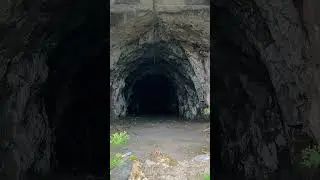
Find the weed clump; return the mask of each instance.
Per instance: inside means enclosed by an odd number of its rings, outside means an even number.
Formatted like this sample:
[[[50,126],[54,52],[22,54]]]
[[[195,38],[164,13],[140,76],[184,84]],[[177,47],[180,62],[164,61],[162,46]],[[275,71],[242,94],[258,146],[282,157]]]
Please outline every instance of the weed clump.
[[[119,132],[113,133],[110,137],[110,146],[115,145],[122,145],[126,144],[129,138],[129,135],[125,131],[123,132]],[[110,151],[110,170],[121,165],[124,161],[121,153],[111,153]]]
[[[121,165],[123,163],[122,154],[118,153],[113,154],[112,152],[110,155],[110,169],[112,169],[116,167]]]
[[[113,133],[110,137],[110,145],[122,145],[126,144],[129,138],[129,136],[127,132],[125,131],[121,132],[119,132]]]
[[[210,115],[210,107],[209,106],[203,109],[203,114],[206,115]]]
[[[314,146],[312,147],[310,146],[302,150],[302,160],[301,165],[308,168],[319,168],[320,166],[320,147],[318,146]]]

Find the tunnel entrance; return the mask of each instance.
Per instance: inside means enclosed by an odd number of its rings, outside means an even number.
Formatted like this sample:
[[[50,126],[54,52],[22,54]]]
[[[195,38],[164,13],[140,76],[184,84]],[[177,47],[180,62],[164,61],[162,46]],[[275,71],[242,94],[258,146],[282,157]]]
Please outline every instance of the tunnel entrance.
[[[132,93],[129,104],[128,109],[128,114],[131,115],[141,116],[142,115],[154,115],[158,116],[165,115],[173,115],[178,116],[178,100],[176,94],[176,90],[174,85],[172,81],[167,77],[163,75],[155,74],[149,74],[151,75],[146,75],[141,78],[135,82],[132,89]]]
[[[201,116],[201,103],[206,101],[203,99],[208,97],[207,89],[200,88],[202,85],[199,80],[203,78],[197,76],[192,64],[190,60],[180,44],[172,41],[160,41],[155,43],[145,43],[138,47],[131,46],[126,47],[131,51],[122,51],[119,59],[113,66],[111,73],[111,80],[110,84],[111,92],[111,115],[114,119],[121,118],[128,116],[140,116],[142,115],[179,117],[184,119],[193,120]],[[203,80],[207,80],[205,77]]]

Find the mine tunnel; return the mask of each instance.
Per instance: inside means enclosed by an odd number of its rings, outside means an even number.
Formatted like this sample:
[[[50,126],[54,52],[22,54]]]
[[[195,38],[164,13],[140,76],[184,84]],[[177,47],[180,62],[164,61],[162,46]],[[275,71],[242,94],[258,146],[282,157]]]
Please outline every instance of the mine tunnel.
[[[116,118],[120,118],[128,116],[168,116],[181,117],[187,119],[194,119],[201,114],[201,108],[204,104],[205,93],[209,93],[208,90],[204,91],[195,80],[197,78],[190,61],[184,51],[183,47],[175,41],[165,41],[161,40],[156,42],[145,42],[138,46],[127,46],[128,51],[123,51],[114,66],[115,70],[111,69],[111,89],[112,93],[111,108],[111,112]]]
[[[158,74],[150,74],[143,77],[136,81],[132,88],[132,93],[130,102],[128,108],[128,115],[135,116],[147,116],[154,115],[152,116],[159,115],[157,116],[173,115],[178,116],[178,102],[175,87],[173,83],[169,78],[164,75]]]
[[[178,93],[181,91],[181,83],[185,83],[185,79],[178,79],[173,76],[176,75],[181,78],[187,78],[180,73],[179,66],[162,58],[160,53],[155,54],[151,54],[154,50],[156,48],[167,45],[167,43],[163,42],[159,44],[149,44],[145,45],[146,48],[145,53],[140,60],[138,59],[136,64],[133,64],[132,70],[129,70],[125,79],[125,85],[123,89],[124,101],[127,105],[127,116],[174,116],[179,117],[179,101],[178,97],[182,95]],[[126,64],[118,64],[121,66],[126,66]]]
[[[312,132],[306,135],[310,139],[319,138],[315,132],[319,129],[315,120],[319,119],[310,93],[317,85],[309,75],[314,72],[316,54],[312,54],[313,40],[307,36],[316,37],[316,33],[305,27],[305,19],[312,19],[302,12],[303,6],[296,1],[259,2],[254,0],[244,1],[224,0],[211,1],[210,9],[207,1],[199,6],[194,2],[188,1],[186,8],[181,7],[175,11],[162,9],[155,13],[153,8],[131,11],[131,9],[111,7],[110,15],[106,9],[109,5],[108,1],[79,1],[75,3],[70,1],[58,2],[48,1],[41,3],[37,0],[19,5],[5,4],[10,15],[6,24],[0,24],[1,65],[0,84],[1,117],[0,132],[7,132],[0,139],[1,180],[14,179],[26,173],[43,174],[51,172],[69,171],[74,170],[90,172],[107,172],[109,153],[108,147],[110,119],[116,120],[129,116],[156,116],[171,115],[187,121],[195,121],[201,118],[203,107],[211,105],[212,109],[211,121],[213,174],[224,176],[231,175],[233,179],[239,178],[250,179],[290,179],[283,173],[299,177],[293,169],[295,144],[292,140],[293,136],[291,132]],[[308,123],[314,125],[312,130],[304,124]],[[310,47],[304,47],[310,42]]]

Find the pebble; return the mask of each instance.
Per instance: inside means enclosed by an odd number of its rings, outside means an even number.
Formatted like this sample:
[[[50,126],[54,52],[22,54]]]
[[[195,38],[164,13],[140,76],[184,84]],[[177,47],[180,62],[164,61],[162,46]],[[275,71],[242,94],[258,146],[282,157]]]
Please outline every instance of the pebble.
[[[210,161],[210,154],[201,154],[203,155],[199,155],[194,158],[195,161],[204,162]]]
[[[129,152],[128,152],[124,154],[123,153],[122,158],[130,157],[129,156],[133,153]]]

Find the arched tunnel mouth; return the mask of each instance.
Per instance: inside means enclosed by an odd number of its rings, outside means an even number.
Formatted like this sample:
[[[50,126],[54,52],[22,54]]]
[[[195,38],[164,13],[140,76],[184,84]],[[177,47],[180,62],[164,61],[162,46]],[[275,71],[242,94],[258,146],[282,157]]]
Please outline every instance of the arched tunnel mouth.
[[[158,74],[148,74],[141,77],[133,83],[132,92],[133,93],[130,98],[129,96],[128,113],[129,116],[179,116],[178,101],[175,86],[173,82],[169,78],[164,75]]]
[[[200,102],[199,93],[195,85],[196,78],[190,61],[178,43],[169,41],[158,41],[160,42],[146,43],[142,44],[137,47],[128,48],[130,53],[124,51],[115,65],[114,70],[111,70],[111,91],[114,93],[111,93],[111,113],[116,115],[115,119],[135,116],[172,117],[188,119],[195,119],[201,115],[199,104],[204,103],[204,101]]]

